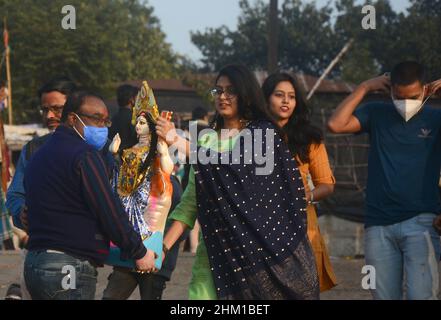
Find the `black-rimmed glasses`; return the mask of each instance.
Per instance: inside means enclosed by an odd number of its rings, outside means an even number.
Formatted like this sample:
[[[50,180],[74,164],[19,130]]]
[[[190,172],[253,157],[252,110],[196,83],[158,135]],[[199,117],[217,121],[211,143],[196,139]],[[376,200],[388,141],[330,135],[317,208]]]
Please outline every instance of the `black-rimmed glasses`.
[[[99,126],[103,127],[104,126],[109,128],[112,124],[112,121],[109,119],[103,119],[98,116],[85,114],[81,113],[77,113],[78,116],[82,116],[87,118]]]
[[[215,98],[217,98],[221,96],[223,94],[225,94],[226,98],[230,99],[236,97],[237,95],[235,88],[230,86],[225,88],[217,87],[216,87],[210,90],[211,95]]]

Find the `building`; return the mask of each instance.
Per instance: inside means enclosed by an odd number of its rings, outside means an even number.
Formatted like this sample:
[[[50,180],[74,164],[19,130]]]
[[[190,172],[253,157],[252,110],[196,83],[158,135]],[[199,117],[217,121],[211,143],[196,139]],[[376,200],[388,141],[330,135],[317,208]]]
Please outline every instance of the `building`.
[[[182,118],[187,119],[191,118],[191,113],[193,109],[200,106],[207,109],[207,111],[214,111],[214,108],[208,105],[203,99],[193,88],[185,84],[181,80],[175,79],[161,79],[157,80],[148,80],[149,86],[153,89],[157,103],[161,111],[162,110],[172,111],[176,114],[179,114]],[[112,115],[116,114],[118,109],[117,101],[116,98],[106,100],[106,104],[109,108]],[[143,80],[132,80],[119,84],[129,84],[140,88]]]

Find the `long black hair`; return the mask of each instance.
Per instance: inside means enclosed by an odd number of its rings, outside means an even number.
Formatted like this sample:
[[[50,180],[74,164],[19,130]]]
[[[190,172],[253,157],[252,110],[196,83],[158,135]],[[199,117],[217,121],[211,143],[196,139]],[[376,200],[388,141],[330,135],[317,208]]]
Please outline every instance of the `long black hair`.
[[[142,115],[146,118],[149,128],[149,132],[151,135],[149,150],[148,154],[145,160],[141,165],[140,171],[143,172],[147,170],[151,166],[154,159],[157,154],[157,152],[158,136],[156,132],[156,128],[155,124],[150,115],[144,112],[141,112],[138,116],[138,117]]]
[[[291,83],[295,91],[295,95],[296,105],[293,113],[286,124],[282,129],[286,136],[287,140],[288,146],[293,155],[298,156],[302,163],[309,162],[309,151],[310,145],[314,143],[318,144],[322,142],[324,138],[322,130],[310,123],[311,111],[306,102],[304,93],[298,84],[295,78],[286,73],[274,73],[267,77],[262,86],[262,90],[266,101],[266,109],[270,112],[270,98],[278,84],[285,81]]]
[[[239,64],[232,64],[224,67],[220,70],[216,78],[215,83],[216,84],[220,77],[224,76],[228,78],[237,93],[238,101],[238,113],[241,120],[267,120],[275,123],[271,114],[265,106],[265,101],[257,79],[249,69],[243,65]],[[223,119],[217,112],[211,124],[215,129],[219,129],[223,128]]]

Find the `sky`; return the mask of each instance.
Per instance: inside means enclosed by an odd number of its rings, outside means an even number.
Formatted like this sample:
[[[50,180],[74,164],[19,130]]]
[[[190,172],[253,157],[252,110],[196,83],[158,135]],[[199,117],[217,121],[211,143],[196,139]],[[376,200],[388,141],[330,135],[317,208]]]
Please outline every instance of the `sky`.
[[[232,30],[236,30],[237,21],[240,14],[239,0],[148,0],[148,4],[154,8],[154,15],[159,18],[162,29],[167,36],[166,41],[171,44],[174,51],[187,56],[194,61],[198,61],[202,56],[197,47],[192,44],[190,36],[190,31],[203,31],[207,28],[211,27],[216,28],[225,25]],[[409,0],[390,0],[393,8],[397,11],[405,11],[409,4]],[[320,7],[326,4],[329,0],[316,0],[317,5]],[[279,0],[279,5],[284,1]],[[305,2],[312,2],[309,0],[305,0]]]

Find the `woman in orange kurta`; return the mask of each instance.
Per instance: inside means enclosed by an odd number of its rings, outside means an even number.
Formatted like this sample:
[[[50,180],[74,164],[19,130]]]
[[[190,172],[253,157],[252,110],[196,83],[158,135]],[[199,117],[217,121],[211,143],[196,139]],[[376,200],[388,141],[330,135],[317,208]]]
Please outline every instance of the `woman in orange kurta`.
[[[326,149],[323,143],[323,135],[321,130],[311,125],[310,120],[310,114],[301,91],[294,78],[285,73],[276,73],[269,76],[263,84],[262,89],[266,99],[268,108],[279,125],[285,132],[289,148],[298,164],[305,187],[306,199],[308,203],[307,210],[307,218],[308,236],[315,254],[316,262],[320,283],[320,288],[322,292],[330,289],[336,285],[336,280],[323,238],[320,233],[316,211],[313,203],[330,195],[334,189],[335,180],[330,167]],[[313,188],[309,185],[311,181]]]

